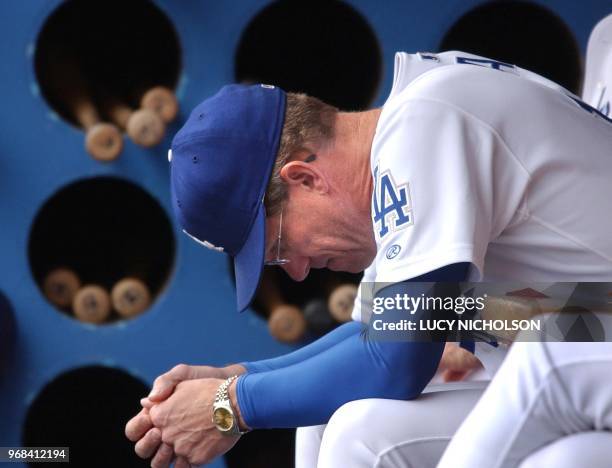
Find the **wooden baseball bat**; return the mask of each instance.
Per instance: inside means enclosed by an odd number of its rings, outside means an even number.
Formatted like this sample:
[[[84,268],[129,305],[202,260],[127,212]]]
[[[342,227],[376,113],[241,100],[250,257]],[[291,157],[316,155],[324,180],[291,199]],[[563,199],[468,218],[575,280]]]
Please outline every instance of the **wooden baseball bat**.
[[[487,321],[496,320],[503,320],[505,324],[509,326],[512,320],[521,320],[528,319],[535,316],[540,310],[535,300],[516,297],[506,297],[488,296],[484,302],[484,308],[480,313],[480,318]],[[509,344],[513,342],[519,332],[510,330],[508,326],[501,330],[491,331],[486,332],[502,343]]]
[[[268,325],[271,335],[281,342],[290,343],[296,342],[303,338],[306,330],[306,322],[299,308],[295,306],[287,304],[281,304],[273,309],[268,321]]]
[[[127,318],[133,317],[141,313],[148,308],[151,303],[151,295],[149,289],[145,283],[137,278],[129,277],[122,279],[115,284],[111,291],[111,299],[114,310],[122,317]]]
[[[501,342],[508,343],[512,343],[521,330],[512,330],[510,326],[513,320],[530,320],[535,319],[542,314],[576,314],[578,310],[589,310],[580,307],[566,306],[566,301],[552,298],[532,298],[516,296],[489,296],[484,301],[484,308],[480,313],[480,318],[486,320],[501,320],[506,323],[502,330],[487,331]],[[612,313],[611,308],[603,298],[597,312]]]
[[[125,130],[132,141],[137,144],[144,147],[151,147],[160,143],[165,135],[165,125],[160,116],[150,109],[143,109],[135,110],[119,99],[104,91],[99,91],[101,105],[105,113],[116,125]]]
[[[100,286],[96,285],[87,285],[78,290],[73,300],[73,311],[76,317],[82,322],[98,324],[102,323],[108,319],[111,311],[111,301],[108,292]]]
[[[81,286],[81,281],[77,274],[72,270],[67,268],[61,267],[51,271],[43,278],[43,291],[48,300],[57,307],[64,308],[68,307],[72,304],[74,297]]]
[[[353,284],[345,284],[335,288],[328,298],[328,307],[331,315],[339,322],[350,322],[355,300],[359,288]]]
[[[90,86],[78,66],[75,58],[70,55],[66,48],[56,49],[50,54],[54,59],[47,68],[49,72],[48,81],[53,92],[57,97],[67,104],[67,109],[77,123],[86,130],[85,145],[86,150],[95,160],[107,162],[116,159],[122,151],[123,145],[123,138],[120,131],[115,125],[103,122],[92,97]]]
[[[154,86],[141,93],[140,104],[141,108],[150,109],[160,116],[165,123],[169,123],[175,119],[178,113],[179,107],[176,97],[173,91],[166,87],[162,86]]]
[[[280,291],[271,274],[264,273],[259,289],[258,296],[258,300],[267,311],[269,311],[268,326],[271,335],[281,342],[292,343],[300,340],[304,336],[307,327],[306,321],[299,308],[293,305],[287,304],[283,299]]]

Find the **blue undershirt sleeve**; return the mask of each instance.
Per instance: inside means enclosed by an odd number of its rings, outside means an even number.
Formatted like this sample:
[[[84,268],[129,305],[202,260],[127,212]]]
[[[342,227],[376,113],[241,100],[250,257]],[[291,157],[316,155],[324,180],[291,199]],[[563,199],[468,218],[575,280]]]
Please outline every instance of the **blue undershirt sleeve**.
[[[240,375],[236,385],[238,403],[245,422],[252,428],[298,427],[326,423],[335,410],[343,404],[356,399],[379,398],[408,400],[418,396],[434,374],[443,351],[444,341],[417,341],[420,337],[407,335],[403,341],[378,341],[364,337],[361,333],[353,333],[329,347],[287,366],[268,371]],[[438,294],[435,283],[423,283],[434,281],[462,281],[466,278],[469,264],[462,263],[448,266],[409,281],[394,284],[382,290],[376,297],[392,297],[399,293],[415,296]],[[418,310],[412,315],[406,314],[413,320],[427,319],[430,311]]]
[[[258,361],[241,363],[246,369],[248,373],[252,373],[268,371],[290,366],[305,360],[322,352],[332,347],[351,336],[358,335],[362,328],[361,322],[349,322],[338,327],[318,339],[307,345],[290,353],[277,357]]]

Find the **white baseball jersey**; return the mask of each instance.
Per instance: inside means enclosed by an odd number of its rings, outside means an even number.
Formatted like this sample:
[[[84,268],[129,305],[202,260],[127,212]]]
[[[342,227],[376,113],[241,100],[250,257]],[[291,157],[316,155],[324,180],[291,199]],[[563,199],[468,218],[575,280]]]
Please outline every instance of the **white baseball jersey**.
[[[611,101],[612,103],[612,45],[612,14],[600,21],[592,31],[589,38],[587,50],[586,65],[584,81],[583,96],[584,100],[607,116],[612,116]]]
[[[372,145],[371,168],[375,184],[372,200],[372,217],[378,255],[364,274],[364,282],[400,282],[457,262],[470,262],[470,281],[612,281],[612,218],[608,214],[607,204],[612,200],[612,123],[561,87],[537,75],[507,64],[459,52],[438,54],[396,54],[394,81],[391,93],[382,110]],[[504,356],[486,344],[478,344],[477,353],[489,371],[493,371]],[[358,297],[353,318],[359,320],[361,316]]]

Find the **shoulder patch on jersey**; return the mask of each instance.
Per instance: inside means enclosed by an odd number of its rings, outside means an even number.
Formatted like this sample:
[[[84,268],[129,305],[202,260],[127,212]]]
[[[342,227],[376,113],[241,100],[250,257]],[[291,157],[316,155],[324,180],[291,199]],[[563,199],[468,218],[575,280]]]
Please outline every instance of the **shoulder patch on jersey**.
[[[390,232],[396,232],[413,224],[413,217],[408,183],[397,184],[394,179],[389,169],[379,174],[377,166],[374,171],[374,191],[372,197],[372,205],[373,219],[378,235],[382,238]]]

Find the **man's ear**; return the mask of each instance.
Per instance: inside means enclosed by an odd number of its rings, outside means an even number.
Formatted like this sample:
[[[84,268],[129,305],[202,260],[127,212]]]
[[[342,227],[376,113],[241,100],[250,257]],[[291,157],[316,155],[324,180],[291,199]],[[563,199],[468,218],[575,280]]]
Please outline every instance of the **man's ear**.
[[[288,163],[281,169],[280,174],[282,178],[288,185],[301,188],[319,193],[326,193],[329,189],[329,184],[325,174],[316,167],[310,164],[300,161],[293,161]]]

